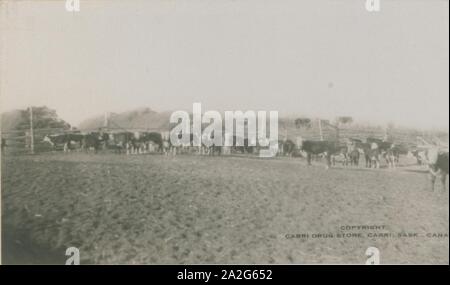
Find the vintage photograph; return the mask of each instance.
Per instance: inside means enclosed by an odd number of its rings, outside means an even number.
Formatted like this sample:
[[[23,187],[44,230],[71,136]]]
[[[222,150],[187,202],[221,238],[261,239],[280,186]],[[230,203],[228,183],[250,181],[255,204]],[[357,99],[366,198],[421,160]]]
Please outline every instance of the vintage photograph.
[[[151,0],[0,0],[1,224],[1,264],[108,265],[245,265],[320,265],[449,264],[449,0]],[[214,279],[213,275],[198,275],[185,271],[177,279]]]

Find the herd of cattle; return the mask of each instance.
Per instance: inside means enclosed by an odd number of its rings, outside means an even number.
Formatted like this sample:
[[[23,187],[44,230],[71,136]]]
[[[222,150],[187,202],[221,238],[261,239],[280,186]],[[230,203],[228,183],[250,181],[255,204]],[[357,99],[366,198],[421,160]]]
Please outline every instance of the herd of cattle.
[[[204,143],[199,147],[192,147],[195,134],[190,134],[190,141],[188,145],[180,146],[173,146],[169,139],[163,137],[161,133],[155,132],[123,132],[109,133],[100,131],[98,132],[91,132],[86,134],[78,133],[70,133],[46,135],[43,140],[51,145],[53,149],[63,149],[64,152],[69,152],[76,149],[80,150],[97,152],[100,150],[111,150],[116,153],[137,154],[141,154],[155,152],[174,155],[184,153],[190,153],[195,152],[210,155],[219,155],[223,153],[223,148],[212,143],[208,146]],[[253,153],[258,147],[250,146],[248,139],[242,139],[242,145],[239,145],[239,140],[235,135],[233,138],[233,147],[231,147],[234,152],[245,153]],[[203,143],[210,138],[202,138]]]
[[[100,131],[85,134],[79,133],[70,133],[47,135],[42,139],[54,148],[62,147],[65,152],[77,149],[96,152],[102,149],[109,149],[117,153],[136,154],[155,152],[175,155],[180,153],[195,152],[208,155],[219,155],[225,152],[225,148],[213,144],[209,146],[193,147],[194,135],[190,135],[190,144],[182,147],[175,147],[158,132],[127,132],[109,133]],[[366,167],[380,168],[380,159],[384,158],[388,166],[395,168],[399,161],[400,155],[412,152],[420,163],[422,158],[417,151],[412,150],[401,144],[396,144],[376,138],[367,138],[365,142],[357,139],[350,139],[345,143],[334,141],[324,141],[302,140],[296,144],[288,139],[278,141],[278,154],[285,156],[302,156],[307,158],[308,164],[315,158],[322,156],[326,158],[327,165],[330,166],[340,162],[345,165],[359,166],[360,162],[360,157],[364,157]],[[240,140],[233,135],[233,142],[228,151],[235,153],[250,154],[259,152],[259,144],[250,144],[247,138]],[[202,138],[203,143],[206,138]]]
[[[314,159],[325,158],[328,167],[333,166],[340,162],[345,166],[360,166],[360,157],[364,157],[365,167],[370,168],[380,168],[380,161],[384,159],[388,167],[395,168],[399,162],[400,155],[411,155],[415,157],[418,164],[425,164],[429,166],[432,185],[439,174],[444,185],[448,174],[448,148],[443,150],[433,149],[424,149],[413,148],[376,138],[369,137],[364,141],[357,139],[347,139],[345,143],[334,141],[300,140],[296,143],[288,139],[278,141],[278,155],[285,156],[296,156],[305,157],[309,166]],[[111,150],[116,153],[137,154],[157,152],[167,155],[174,155],[182,153],[194,153],[208,155],[216,155],[236,153],[246,154],[259,153],[260,146],[254,143],[252,144],[245,138],[232,137],[233,141],[231,147],[223,147],[212,144],[204,145],[197,147],[193,147],[194,135],[190,134],[190,144],[181,147],[172,145],[169,139],[163,137],[161,133],[155,132],[127,132],[129,131],[111,133],[103,131],[99,132],[51,134],[44,136],[43,142],[48,143],[54,150],[61,149],[65,152],[76,150],[97,152],[101,150]],[[2,138],[2,151],[6,145]],[[202,143],[209,139],[202,138]]]

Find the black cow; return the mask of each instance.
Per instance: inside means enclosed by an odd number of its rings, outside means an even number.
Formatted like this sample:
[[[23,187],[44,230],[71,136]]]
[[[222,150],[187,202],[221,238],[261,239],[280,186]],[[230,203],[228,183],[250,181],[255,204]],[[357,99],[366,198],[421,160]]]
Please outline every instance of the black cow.
[[[366,139],[366,143],[373,144],[375,143],[380,151],[380,152],[384,152],[388,150],[388,149],[392,147],[393,143],[391,142],[385,141],[381,139],[369,137]]]
[[[141,153],[145,151],[147,145],[147,141],[144,138],[140,133],[132,133],[131,136],[127,142],[126,145],[127,150],[127,154],[136,154]]]
[[[429,166],[431,185],[431,190],[434,191],[434,187],[436,178],[440,174],[440,178],[443,189],[445,189],[446,179],[447,176],[449,172],[449,153],[448,151],[446,152],[438,152],[436,161],[429,162]]]
[[[349,162],[348,153],[348,148],[344,146],[337,151],[337,152],[332,154],[331,157],[332,165],[334,166],[339,161],[341,162],[343,166],[347,166]]]
[[[348,163],[349,161],[350,165],[359,166],[360,153],[358,149],[356,148],[354,148],[350,150],[347,152],[348,159]]]
[[[200,154],[202,152],[203,146],[197,147],[199,146],[194,146],[194,140],[200,139],[197,134],[191,133],[189,135],[189,142],[182,142],[181,145],[174,145],[170,139],[164,140],[163,140],[161,136],[161,150],[162,150],[164,154],[168,155],[169,154],[175,155],[185,153],[194,152],[194,151]],[[179,141],[183,138],[183,132],[181,131],[176,135]]]
[[[412,156],[416,159],[416,163],[419,165],[422,165],[424,162],[424,155],[425,151],[420,149],[415,149],[411,150],[411,152]]]
[[[357,148],[361,149],[364,153],[366,163],[366,167],[371,168],[371,167],[380,168],[380,157],[382,156],[386,157],[386,155],[391,148],[393,143],[370,137],[366,139],[366,143],[362,143],[360,142],[356,143]]]
[[[359,151],[361,151],[364,155],[365,161],[365,165],[368,169],[369,168],[372,166],[372,158],[371,160],[372,154],[371,145],[368,143],[364,143],[360,141],[359,142],[355,142],[355,148]],[[378,153],[373,153],[373,156],[376,156],[377,154]]]
[[[82,143],[82,149],[86,151],[93,149],[95,153],[97,153],[106,138],[103,133],[93,132],[83,136]]]
[[[203,145],[203,142],[201,146],[195,146],[195,141],[199,141],[201,139],[203,140],[201,134],[191,133],[190,132],[189,140],[190,138],[189,146],[186,146],[182,149],[184,149],[184,152],[191,153],[195,153],[200,154],[202,153],[202,149],[206,146]],[[214,137],[213,133],[212,135],[211,134],[212,138]],[[181,136],[178,137],[181,138]]]
[[[157,132],[151,132],[149,133],[143,133],[140,138],[142,141],[147,142],[145,143],[151,142],[155,143],[158,147],[158,151],[162,151],[163,145],[163,139],[161,134]]]
[[[364,148],[369,148],[365,146],[365,145],[361,140],[353,138],[350,138],[347,144],[347,151],[346,155],[347,157],[347,161],[350,165],[359,166],[359,161],[361,153],[362,152],[364,152]]]
[[[134,134],[130,132],[121,132],[119,133],[112,133],[110,134],[110,138],[108,141],[108,148],[112,149],[116,152],[120,153],[126,149],[129,150],[126,146],[130,146],[130,142],[134,139]]]
[[[172,146],[170,139],[163,139],[162,145],[162,149],[161,149],[164,155],[175,154],[172,152],[176,149]]]
[[[285,156],[292,156],[295,150],[296,146],[294,142],[291,140],[287,139],[283,141],[279,141],[279,148],[278,148],[280,153]]]
[[[127,148],[128,153],[145,153],[149,151],[150,147],[150,142],[157,146],[157,151],[164,151],[163,140],[162,135],[157,132],[142,132],[137,134],[131,133],[123,133],[122,135],[125,141]]]
[[[344,147],[337,142],[333,141],[314,141],[306,140],[302,142],[301,146],[301,150],[307,153],[307,159],[308,165],[311,165],[311,159],[312,155],[314,155],[325,154],[327,164],[327,168],[331,166],[331,156],[334,154],[340,153]]]
[[[219,155],[223,154],[222,153],[222,145],[216,145],[214,139],[215,139],[214,132],[210,132],[212,133],[208,136],[209,135],[204,135],[202,138],[202,148],[201,152],[205,154],[207,154],[213,156],[217,153]]]
[[[344,160],[343,159],[343,163],[345,166],[349,165],[354,166],[358,166],[359,164],[360,152],[360,148],[362,143],[360,140],[354,139],[349,139],[345,146],[342,146],[340,153],[340,156],[343,156]]]
[[[366,167],[371,168],[379,168],[380,166],[380,157],[382,153],[381,152],[380,148],[373,146],[378,145],[373,143],[370,144],[366,143],[363,147],[366,163]]]
[[[82,134],[76,133],[68,133],[66,134],[57,134],[47,135],[43,138],[43,142],[47,142],[55,149],[56,149],[58,145],[63,145],[63,150],[64,152],[68,152],[75,147],[73,146],[78,144],[81,149],[82,145],[82,142],[84,137]]]
[[[89,133],[89,135],[98,137],[99,142],[99,146],[98,148],[106,149],[108,145],[109,137],[108,133],[107,133],[103,131],[99,131],[97,132],[93,132]]]
[[[383,154],[387,163],[389,168],[390,167],[395,168],[398,164],[399,162],[400,154],[407,154],[408,150],[404,145],[400,145],[392,144],[391,147],[386,150]]]
[[[147,150],[148,144],[153,136],[148,135],[151,133],[137,133],[129,132],[125,131],[125,132],[114,133],[110,135],[111,138],[108,144],[109,148],[114,150],[119,153],[126,149],[126,154],[136,154],[144,152]],[[160,146],[162,143],[162,138],[159,144]]]
[[[254,149],[254,146],[250,146],[248,138],[243,138],[243,139],[236,136],[233,136],[233,144],[232,149],[237,152],[239,152],[243,154],[248,153],[253,153]],[[238,145],[238,140],[240,143],[240,145]],[[243,144],[242,146],[242,142],[243,140]]]

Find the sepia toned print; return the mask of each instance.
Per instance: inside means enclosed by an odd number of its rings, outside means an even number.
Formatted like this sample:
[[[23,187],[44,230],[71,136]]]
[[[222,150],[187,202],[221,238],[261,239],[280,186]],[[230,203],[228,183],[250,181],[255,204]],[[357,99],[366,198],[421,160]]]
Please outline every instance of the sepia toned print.
[[[386,0],[294,1],[254,0],[192,1],[94,0],[22,1],[0,0],[1,212],[1,264],[304,264],[449,264],[448,116],[449,92],[448,1],[394,1]],[[186,268],[177,279],[215,279],[211,272],[190,272]],[[272,272],[245,272],[251,278],[268,279]]]

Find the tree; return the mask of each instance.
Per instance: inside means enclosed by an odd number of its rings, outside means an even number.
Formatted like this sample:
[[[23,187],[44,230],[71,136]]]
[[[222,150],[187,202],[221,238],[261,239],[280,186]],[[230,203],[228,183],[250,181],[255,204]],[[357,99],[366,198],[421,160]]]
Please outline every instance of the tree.
[[[294,121],[295,123],[296,128],[300,128],[304,127],[307,128],[311,128],[311,120],[308,118],[298,118]]]
[[[41,107],[33,107],[33,128],[38,129],[46,128],[69,129],[71,128],[70,124],[61,119],[57,116],[56,111],[45,106]],[[21,130],[26,130],[30,128],[30,109],[28,108],[25,110],[20,110],[20,114],[19,121],[14,129]]]
[[[353,118],[350,116],[340,116],[342,117],[337,117],[336,119],[336,123],[337,125],[344,124],[344,125],[353,123]]]

